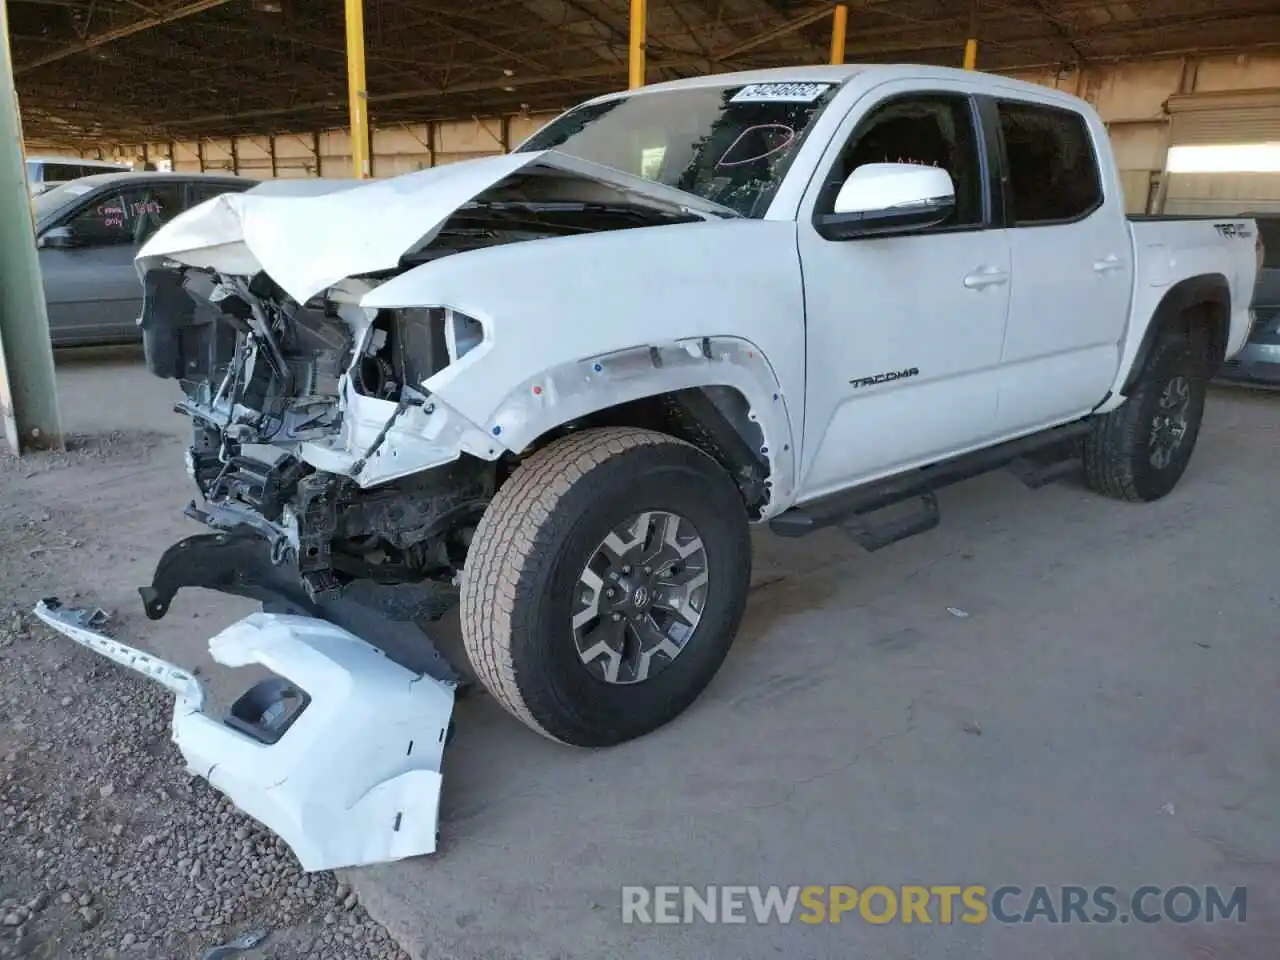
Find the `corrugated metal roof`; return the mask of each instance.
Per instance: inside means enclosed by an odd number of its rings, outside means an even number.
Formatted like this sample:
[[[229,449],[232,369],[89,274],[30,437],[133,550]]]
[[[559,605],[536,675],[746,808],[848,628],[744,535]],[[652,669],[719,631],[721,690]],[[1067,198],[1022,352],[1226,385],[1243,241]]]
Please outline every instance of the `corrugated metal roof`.
[[[32,137],[72,140],[106,134],[156,140],[345,126],[346,94],[343,13],[341,0],[150,0],[145,4],[65,0],[8,0],[13,52],[27,132]],[[565,106],[626,85],[629,0],[365,0],[370,110],[375,123],[536,112]],[[1274,0],[981,0],[981,68],[1003,70],[1206,51],[1241,51],[1280,47],[1280,5]],[[708,73],[825,62],[829,52],[832,3],[820,0],[649,0],[647,45],[651,82]],[[850,0],[846,60],[861,62],[912,62],[959,66],[969,23],[971,0]]]

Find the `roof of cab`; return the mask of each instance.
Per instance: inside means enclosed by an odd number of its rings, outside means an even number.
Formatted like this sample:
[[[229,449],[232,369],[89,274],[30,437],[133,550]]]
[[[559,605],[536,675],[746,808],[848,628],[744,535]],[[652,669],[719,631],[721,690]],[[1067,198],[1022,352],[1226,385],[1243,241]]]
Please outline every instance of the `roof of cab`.
[[[673,90],[736,86],[757,83],[820,83],[843,84],[858,76],[867,75],[879,81],[916,78],[963,80],[977,88],[987,87],[1008,89],[1021,88],[1042,97],[1046,94],[1063,93],[1044,86],[1006,76],[956,68],[910,63],[864,64],[853,63],[840,65],[805,65],[703,75],[647,85],[638,89],[621,91],[604,95],[590,102],[600,102],[628,96]]]
[[[711,86],[731,86],[771,82],[816,82],[841,83],[868,69],[876,69],[875,65],[846,64],[842,65],[812,65],[759,69],[755,70],[712,74],[646,85],[641,90],[645,92]]]

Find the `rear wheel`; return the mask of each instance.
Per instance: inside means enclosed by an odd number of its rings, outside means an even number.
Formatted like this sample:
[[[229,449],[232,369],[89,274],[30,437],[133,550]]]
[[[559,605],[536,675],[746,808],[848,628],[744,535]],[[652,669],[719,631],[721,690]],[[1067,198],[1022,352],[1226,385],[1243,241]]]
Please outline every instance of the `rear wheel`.
[[[696,699],[720,667],[741,621],[750,580],[751,550],[747,518],[738,489],[720,465],[694,446],[659,433],[629,428],[607,428],[579,432],[549,445],[521,465],[497,493],[481,521],[468,554],[460,599],[464,641],[479,679],[508,710],[545,736],[578,746],[608,746],[641,736],[671,721]]]
[[[1189,462],[1200,431],[1206,396],[1203,351],[1181,331],[1168,331],[1157,341],[1134,390],[1122,406],[1098,418],[1084,445],[1085,481],[1093,490],[1118,499],[1141,502],[1153,501],[1166,495],[1177,485]]]

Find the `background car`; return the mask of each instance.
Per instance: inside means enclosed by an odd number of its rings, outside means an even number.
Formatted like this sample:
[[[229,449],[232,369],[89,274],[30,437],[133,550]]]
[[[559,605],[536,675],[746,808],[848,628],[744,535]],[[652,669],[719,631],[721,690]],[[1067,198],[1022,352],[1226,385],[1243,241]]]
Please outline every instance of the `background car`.
[[[26,158],[26,173],[31,195],[35,196],[63,183],[83,177],[114,171],[126,172],[132,169],[129,165],[104,161],[64,157],[42,157],[36,156]]]
[[[1280,212],[1245,214],[1256,219],[1264,246],[1264,260],[1255,285],[1252,303],[1254,324],[1245,348],[1237,357],[1223,364],[1219,379],[1244,384],[1280,387]]]
[[[52,341],[55,347],[133,342],[142,339],[136,321],[141,311],[142,287],[133,263],[136,252],[157,228],[179,213],[221,193],[246,191],[258,181],[229,175],[121,172],[79,178],[34,197],[37,242]]]

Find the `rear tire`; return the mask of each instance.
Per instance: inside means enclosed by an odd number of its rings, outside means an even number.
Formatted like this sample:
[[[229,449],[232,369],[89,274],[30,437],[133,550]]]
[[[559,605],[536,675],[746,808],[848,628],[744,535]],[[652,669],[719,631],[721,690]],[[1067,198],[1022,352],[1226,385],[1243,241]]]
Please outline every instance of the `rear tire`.
[[[1134,388],[1123,405],[1097,419],[1084,444],[1083,456],[1086,484],[1095,491],[1116,499],[1148,503],[1166,496],[1177,484],[1190,461],[1202,422],[1206,393],[1202,344],[1191,341],[1184,332],[1170,330],[1159,337]]]
[[[586,429],[550,444],[520,465],[497,493],[480,522],[468,553],[460,597],[463,640],[475,671],[487,689],[510,712],[543,735],[568,744],[587,747],[609,746],[642,736],[673,720],[699,696],[722,664],[741,621],[750,582],[751,546],[746,512],[738,488],[716,461],[692,445],[660,433],[631,428]]]

